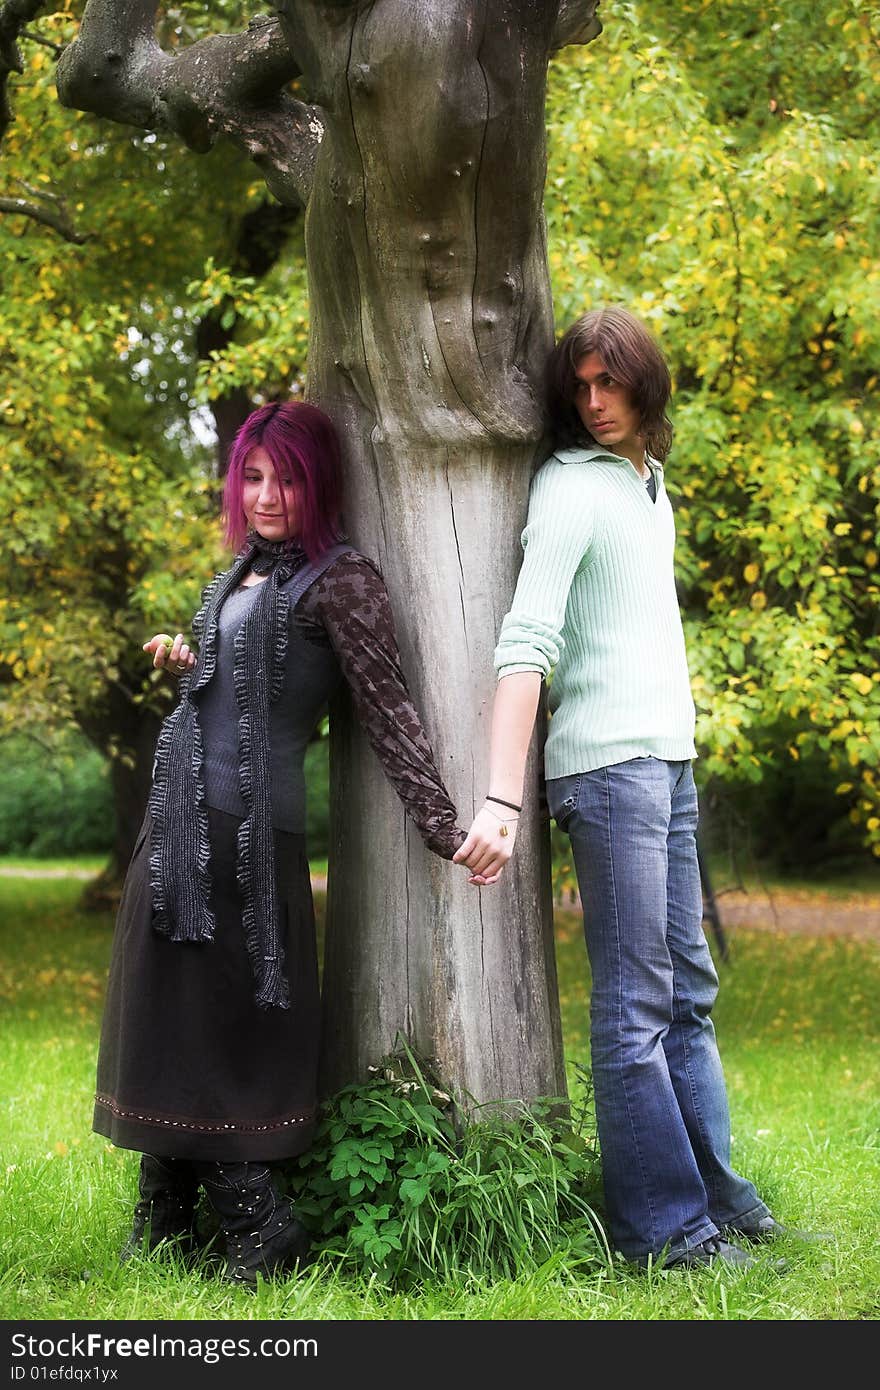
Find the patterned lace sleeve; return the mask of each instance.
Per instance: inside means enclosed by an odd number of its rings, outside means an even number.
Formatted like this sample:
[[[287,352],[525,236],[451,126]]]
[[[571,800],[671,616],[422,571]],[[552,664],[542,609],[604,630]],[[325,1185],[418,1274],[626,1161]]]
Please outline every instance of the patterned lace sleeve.
[[[449,860],[466,836],[456,823],[456,812],[436,765],[431,747],[404,680],[388,593],[380,574],[365,557],[349,553],[338,558],[308,590],[297,606],[297,619],[318,622],[326,632],[354,698],[357,713],[384,770],[429,849]]]

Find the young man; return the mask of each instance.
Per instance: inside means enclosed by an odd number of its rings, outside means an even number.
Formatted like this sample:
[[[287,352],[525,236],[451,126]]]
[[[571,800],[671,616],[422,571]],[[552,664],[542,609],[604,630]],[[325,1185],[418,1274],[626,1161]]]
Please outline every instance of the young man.
[[[619,307],[590,311],[570,327],[549,357],[546,402],[557,449],[534,476],[523,543],[524,559],[510,611],[503,621],[494,660],[499,679],[493,708],[488,795],[454,861],[467,865],[474,885],[494,884],[513,850],[527,754],[543,681],[551,676],[545,767],[550,813],[570,838],[582,902],[591,973],[591,1058],[608,1221],[613,1245],[635,1264],[750,1266],[754,1258],[736,1242],[783,1234],[753,1185],[731,1168],[728,1100],[711,1017],[718,981],[702,926],[702,894],[696,849],[697,797],[692,771],[695,715],[673,572],[674,522],[662,472],[673,434],[666,413],[671,386],[667,364],[642,323]]]

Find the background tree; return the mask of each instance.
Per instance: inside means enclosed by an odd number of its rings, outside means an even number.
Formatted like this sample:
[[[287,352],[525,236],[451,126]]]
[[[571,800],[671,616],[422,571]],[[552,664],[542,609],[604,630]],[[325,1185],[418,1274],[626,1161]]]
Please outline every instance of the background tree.
[[[146,677],[140,647],[144,632],[187,622],[205,573],[222,561],[215,537],[216,479],[229,438],[250,407],[250,397],[227,365],[209,395],[196,395],[195,381],[200,359],[209,367],[234,336],[242,347],[258,300],[291,236],[301,242],[300,214],[271,200],[243,156],[211,165],[154,132],[132,134],[60,108],[54,92],[55,63],[76,29],[61,12],[39,18],[34,0],[0,7],[7,73],[19,72],[4,118],[3,166],[10,197],[0,199],[0,238],[4,291],[0,346],[3,446],[0,493],[11,527],[7,550],[11,569],[0,600],[6,728],[76,726],[111,761],[115,809],[114,854],[98,890],[118,888],[143,812],[159,718],[167,710],[168,688]],[[274,368],[279,390],[296,380],[305,345],[305,332],[288,337]],[[192,36],[184,15],[165,11],[169,40]],[[198,281],[199,302],[186,305],[186,284]],[[192,422],[201,404],[210,408],[196,436]],[[221,278],[204,269],[213,257],[227,268]],[[169,228],[186,226],[186,236],[169,235]]]
[[[880,186],[875,155],[880,111],[880,23],[876,6],[856,0],[774,4],[657,0],[650,5],[617,3],[599,47],[560,55],[551,73],[548,221],[555,300],[562,322],[593,301],[625,302],[652,322],[673,362],[676,437],[667,477],[677,510],[678,560],[698,715],[699,764],[706,807],[738,827],[738,836],[792,869],[864,859],[864,847],[880,855],[880,646],[877,571],[880,534]]]

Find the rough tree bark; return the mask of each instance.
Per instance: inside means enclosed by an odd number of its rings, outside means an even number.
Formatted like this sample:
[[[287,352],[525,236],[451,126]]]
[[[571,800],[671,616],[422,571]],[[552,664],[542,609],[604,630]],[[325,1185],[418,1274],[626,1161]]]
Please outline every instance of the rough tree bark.
[[[397,617],[406,672],[464,827],[487,789],[488,726],[494,682],[491,651],[516,580],[529,482],[540,444],[541,414],[536,387],[553,332],[542,206],[545,165],[544,98],[549,55],[564,43],[587,42],[600,33],[593,0],[286,0],[242,34],[214,37],[172,57],[154,41],[155,3],[89,0],[79,35],[58,66],[62,102],[140,126],[176,130],[192,148],[207,149],[222,135],[247,149],[278,200],[305,206],[311,324],[308,394],[334,417],[347,444],[348,527],[354,541],[382,567]],[[565,1094],[552,925],[547,818],[539,799],[539,732],[532,751],[517,853],[498,887],[475,891],[461,871],[429,855],[405,818],[347,706],[331,714],[332,831],[325,968],[324,1090],[358,1079],[391,1048],[399,1029],[459,1095],[479,1102]],[[288,83],[297,75],[311,105],[295,100]]]

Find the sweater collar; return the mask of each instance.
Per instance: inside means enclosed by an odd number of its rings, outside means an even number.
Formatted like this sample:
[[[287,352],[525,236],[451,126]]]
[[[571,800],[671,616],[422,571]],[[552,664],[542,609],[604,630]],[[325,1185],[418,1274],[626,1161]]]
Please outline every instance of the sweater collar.
[[[277,541],[267,540],[255,531],[249,531],[247,537],[251,566],[255,573],[262,575],[271,573],[274,568],[282,562],[292,569],[300,568],[306,557],[301,545],[296,539]]]
[[[632,467],[631,461],[624,458],[599,445],[586,445],[566,448],[561,448],[554,451],[553,457],[563,464],[578,462],[584,462],[603,461]],[[662,464],[651,455],[646,454],[646,462],[652,471],[662,474],[663,470]]]

